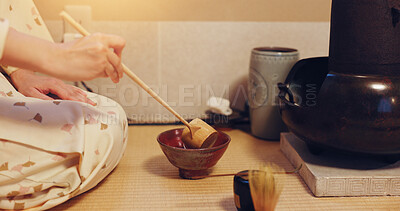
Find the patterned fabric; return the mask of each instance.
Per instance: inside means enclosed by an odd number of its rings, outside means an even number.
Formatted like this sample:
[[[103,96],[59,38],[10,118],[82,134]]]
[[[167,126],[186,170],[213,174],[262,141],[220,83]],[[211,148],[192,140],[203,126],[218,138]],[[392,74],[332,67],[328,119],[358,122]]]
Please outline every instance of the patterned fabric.
[[[2,58],[4,47],[8,31],[9,25],[9,23],[7,19],[0,18],[0,59]]]
[[[97,106],[92,106],[85,103],[59,100],[49,101],[26,97],[16,91],[4,76],[0,73],[0,209],[48,209],[64,202],[71,198],[88,190],[95,186],[116,167],[122,156],[126,146],[127,134],[127,122],[125,113],[120,105],[105,97],[91,93],[88,93],[90,99],[96,102]],[[0,14],[4,15],[4,7],[9,13],[10,25],[19,31],[24,28],[34,35],[49,39],[49,34],[31,0],[0,0]],[[18,11],[30,11],[26,13],[15,13]],[[25,22],[20,20],[30,20]]]

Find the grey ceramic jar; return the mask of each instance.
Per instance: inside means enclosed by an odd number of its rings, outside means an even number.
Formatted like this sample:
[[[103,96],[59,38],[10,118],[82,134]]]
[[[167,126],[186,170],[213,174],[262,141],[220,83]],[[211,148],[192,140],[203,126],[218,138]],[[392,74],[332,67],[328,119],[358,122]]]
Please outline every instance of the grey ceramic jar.
[[[248,87],[248,93],[250,112],[251,131],[254,136],[264,139],[274,140],[279,139],[280,133],[287,130],[285,125],[281,119],[277,98],[279,91],[277,83],[285,81],[288,74],[293,65],[299,60],[299,54],[296,49],[279,47],[261,47],[252,49],[250,64]]]

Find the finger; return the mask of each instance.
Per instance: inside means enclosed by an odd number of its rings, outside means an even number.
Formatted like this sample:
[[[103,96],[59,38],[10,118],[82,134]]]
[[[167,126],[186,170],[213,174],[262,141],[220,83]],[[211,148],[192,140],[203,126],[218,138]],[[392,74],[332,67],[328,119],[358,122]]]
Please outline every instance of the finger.
[[[75,86],[71,86],[72,88],[73,89],[80,94],[86,97],[88,94],[86,92],[79,88]]]
[[[91,105],[95,106],[98,104],[88,98],[87,96],[88,96],[86,92],[85,92],[81,89],[77,87],[73,86],[70,87],[75,91],[73,92],[77,93],[75,94],[81,96],[79,97],[82,101],[83,102],[87,103]]]
[[[55,85],[54,85],[49,88],[49,91],[53,94],[57,95],[60,99],[65,100],[70,100],[70,96],[71,92],[69,88],[64,84],[63,83],[59,83]]]
[[[90,104],[90,105],[95,106],[98,104],[88,98],[86,97],[85,96],[86,103]]]
[[[28,97],[32,97],[44,100],[54,100],[54,99],[42,93],[35,89],[35,90],[30,92]]]
[[[79,87],[67,84],[65,84],[69,87],[68,88],[86,97],[88,94],[80,88]]]
[[[86,103],[93,105],[94,105],[94,102],[91,102],[87,97],[83,95],[79,92],[78,91],[74,91],[72,95],[70,96],[77,100],[78,101]]]
[[[114,83],[118,83],[119,81],[119,77],[117,72],[115,70],[114,72],[114,67],[109,63],[108,63],[105,68],[105,71],[108,77],[110,77],[110,78]]]
[[[121,57],[122,53],[123,48],[124,49],[126,42],[122,37],[115,35],[104,35],[105,39],[106,39],[105,42],[106,42],[108,47],[111,48],[113,48],[115,53],[118,57]]]
[[[50,92],[57,95],[57,96],[63,100],[69,100],[81,102],[85,102],[81,94],[77,95],[79,89],[76,87],[71,85],[65,84],[62,82],[56,85],[51,87]]]
[[[52,89],[52,91],[51,92],[58,95],[62,100],[68,100],[80,102],[87,103],[86,97],[80,93],[76,87],[68,85],[69,86],[63,86],[62,88],[58,88]]]
[[[123,69],[122,67],[121,60],[116,54],[111,51],[109,51],[107,55],[109,61],[113,66],[116,71],[117,71],[119,79],[120,78],[122,78],[123,74]]]

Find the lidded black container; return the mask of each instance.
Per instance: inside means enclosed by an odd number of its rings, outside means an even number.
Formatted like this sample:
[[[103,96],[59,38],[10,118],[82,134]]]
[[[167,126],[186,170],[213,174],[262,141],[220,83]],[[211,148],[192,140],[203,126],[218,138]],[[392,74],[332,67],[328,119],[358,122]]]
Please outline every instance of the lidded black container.
[[[400,155],[400,44],[399,1],[385,0],[359,0],[355,1],[343,0],[333,0],[332,5],[330,46],[329,57],[310,58],[302,60],[295,64],[284,83],[279,84],[280,92],[279,96],[282,119],[291,131],[306,142],[308,146],[377,155]]]
[[[238,211],[255,211],[250,190],[248,175],[241,175],[242,173],[246,173],[249,171],[245,170],[247,171],[242,171],[238,173],[238,174],[234,176],[234,197],[235,205]]]

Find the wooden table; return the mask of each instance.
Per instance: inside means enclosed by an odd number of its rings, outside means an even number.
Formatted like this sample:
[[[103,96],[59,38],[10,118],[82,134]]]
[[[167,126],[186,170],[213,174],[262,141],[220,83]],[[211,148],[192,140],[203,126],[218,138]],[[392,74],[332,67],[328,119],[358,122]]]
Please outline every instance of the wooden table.
[[[95,188],[88,192],[76,197],[57,207],[53,210],[147,210],[184,210],[236,210],[233,197],[233,177],[208,178],[199,180],[188,180],[180,179],[178,175],[178,169],[170,164],[162,152],[156,140],[157,135],[166,130],[176,128],[180,126],[129,126],[129,141],[125,154],[117,168],[102,182]],[[276,210],[400,210],[400,197],[340,197],[318,198],[314,197],[299,175],[287,175],[285,186],[278,203]],[[260,140],[240,130],[232,130],[225,132],[233,138],[229,147],[219,162],[213,169],[213,173],[234,173],[255,167],[262,162],[273,162],[287,170],[294,169],[280,150],[278,142]]]

